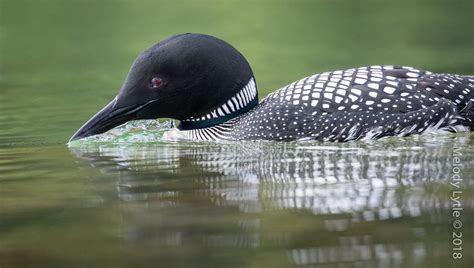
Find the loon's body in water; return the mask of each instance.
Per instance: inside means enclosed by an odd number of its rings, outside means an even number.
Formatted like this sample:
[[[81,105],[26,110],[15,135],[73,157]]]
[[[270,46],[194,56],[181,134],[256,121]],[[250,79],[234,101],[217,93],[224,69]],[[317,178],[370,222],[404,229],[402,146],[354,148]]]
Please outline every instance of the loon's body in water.
[[[292,83],[270,94],[259,103],[256,82],[249,64],[239,52],[226,42],[211,36],[199,34],[183,34],[168,38],[142,53],[135,61],[117,97],[87,122],[73,135],[72,140],[102,133],[128,121],[140,119],[172,118],[180,121],[179,127],[164,134],[168,137],[195,140],[274,140],[285,141],[298,140],[347,141],[363,139],[376,139],[387,136],[405,136],[446,130],[453,132],[474,130],[474,77],[454,74],[437,74],[409,67],[393,66],[372,66],[317,74]]]

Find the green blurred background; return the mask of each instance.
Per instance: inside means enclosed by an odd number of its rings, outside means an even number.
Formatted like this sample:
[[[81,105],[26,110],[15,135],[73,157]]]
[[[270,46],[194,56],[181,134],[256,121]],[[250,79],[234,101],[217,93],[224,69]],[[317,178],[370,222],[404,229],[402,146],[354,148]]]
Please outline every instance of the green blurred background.
[[[455,264],[472,268],[473,233],[465,232],[465,259],[456,263],[451,259],[449,195],[450,158],[453,146],[463,146],[465,168],[463,177],[468,179],[474,168],[473,134],[387,140],[383,142],[335,144],[252,144],[248,146],[205,144],[104,145],[89,149],[68,149],[65,144],[77,128],[114,97],[121,85],[134,58],[145,49],[171,35],[192,32],[214,35],[230,43],[243,53],[253,68],[261,97],[293,81],[315,73],[375,64],[407,65],[439,72],[474,74],[474,0],[384,1],[380,0],[208,1],[158,1],[0,0],[0,264],[1,268],[18,267],[211,267],[270,267],[307,266],[308,254],[320,251],[321,267],[448,267]],[[466,215],[472,215],[473,185],[465,182]],[[361,259],[349,257],[355,250],[372,254]],[[312,209],[298,207],[306,200],[316,200]],[[466,216],[465,231],[472,230],[473,222]],[[361,197],[368,207],[357,209]],[[337,230],[342,222],[348,229]]]
[[[205,33],[216,36],[232,44],[246,56],[255,73],[261,97],[272,91],[293,81],[315,73],[374,64],[393,64],[408,65],[433,71],[470,74],[474,73],[474,43],[473,24],[474,2],[469,0],[451,1],[380,1],[376,0],[354,1],[331,0],[305,1],[107,1],[1,0],[0,35],[1,46],[0,109],[0,120],[3,129],[1,145],[29,142],[62,143],[86,120],[116,94],[133,60],[140,52],[170,35],[187,32]]]

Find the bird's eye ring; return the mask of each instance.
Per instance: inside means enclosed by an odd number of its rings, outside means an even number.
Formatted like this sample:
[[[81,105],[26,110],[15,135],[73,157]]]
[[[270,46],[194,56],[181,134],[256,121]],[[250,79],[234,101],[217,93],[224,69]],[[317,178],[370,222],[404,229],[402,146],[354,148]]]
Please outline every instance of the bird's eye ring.
[[[151,87],[154,88],[159,88],[163,83],[163,79],[159,77],[153,77],[151,80]]]

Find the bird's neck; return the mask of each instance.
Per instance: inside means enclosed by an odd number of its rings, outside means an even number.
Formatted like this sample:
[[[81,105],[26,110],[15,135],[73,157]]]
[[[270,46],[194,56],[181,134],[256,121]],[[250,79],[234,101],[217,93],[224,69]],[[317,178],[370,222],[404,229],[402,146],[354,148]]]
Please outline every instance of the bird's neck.
[[[258,105],[258,96],[255,82],[252,77],[249,82],[237,93],[217,108],[211,111],[205,115],[197,118],[193,117],[181,121],[177,128],[180,130],[186,130],[203,129],[223,124],[246,113]]]

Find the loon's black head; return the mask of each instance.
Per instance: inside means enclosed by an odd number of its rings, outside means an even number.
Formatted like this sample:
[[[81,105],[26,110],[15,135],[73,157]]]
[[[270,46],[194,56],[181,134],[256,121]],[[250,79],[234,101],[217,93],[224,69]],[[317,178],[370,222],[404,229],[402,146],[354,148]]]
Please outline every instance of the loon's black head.
[[[251,100],[247,90],[243,91],[250,81],[255,89],[253,73],[245,58],[233,47],[229,44],[212,36],[200,34],[183,34],[174,36],[160,42],[144,52],[135,60],[119,93],[113,100],[87,122],[72,136],[70,141],[105,132],[128,121],[140,119],[170,118],[181,120],[182,128],[205,127],[223,122],[244,112],[257,103],[256,88]],[[241,96],[242,100],[231,99],[236,96]]]

